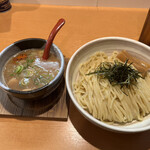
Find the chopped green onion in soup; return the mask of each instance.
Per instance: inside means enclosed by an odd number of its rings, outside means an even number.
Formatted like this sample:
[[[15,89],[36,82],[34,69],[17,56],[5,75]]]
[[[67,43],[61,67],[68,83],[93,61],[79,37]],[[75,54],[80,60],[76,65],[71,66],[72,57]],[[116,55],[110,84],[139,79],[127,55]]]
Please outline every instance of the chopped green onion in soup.
[[[43,50],[35,49],[27,49],[29,50],[24,50],[10,58],[6,64],[5,65],[3,71],[3,75],[6,83],[8,87],[13,89],[23,91],[27,91],[28,89],[32,90],[38,88],[39,88],[47,84],[53,80],[58,73],[59,72],[60,64],[59,59],[53,54],[52,53],[47,61],[44,61],[42,60]],[[13,81],[12,79],[13,77]]]

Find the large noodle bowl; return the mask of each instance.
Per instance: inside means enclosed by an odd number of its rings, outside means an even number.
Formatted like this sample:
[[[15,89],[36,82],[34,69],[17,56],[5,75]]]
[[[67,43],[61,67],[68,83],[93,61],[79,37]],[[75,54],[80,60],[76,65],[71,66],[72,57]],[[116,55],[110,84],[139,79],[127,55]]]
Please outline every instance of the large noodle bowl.
[[[149,73],[144,79],[140,78],[137,81],[136,85],[132,85],[128,88],[126,87],[120,88],[120,86],[118,85],[113,85],[106,79],[99,79],[96,75],[92,75],[88,76],[88,73],[93,71],[98,67],[100,63],[105,62],[113,62],[117,60],[117,52],[115,52],[110,56],[109,57],[103,52],[97,52],[87,60],[81,64],[80,65],[78,75],[75,82],[73,84],[74,94],[78,102],[84,110],[85,110],[97,119],[105,122],[122,123],[126,123],[131,122],[134,120],[139,120],[137,121],[143,120],[144,117],[150,113],[150,91],[149,93],[150,85],[150,77]]]

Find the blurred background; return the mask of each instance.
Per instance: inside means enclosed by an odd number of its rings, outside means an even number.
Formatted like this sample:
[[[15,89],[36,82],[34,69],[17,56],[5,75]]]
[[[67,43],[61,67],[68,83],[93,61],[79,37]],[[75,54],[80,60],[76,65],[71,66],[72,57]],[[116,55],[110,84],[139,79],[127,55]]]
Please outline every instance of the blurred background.
[[[37,4],[43,4],[54,5],[58,5],[75,6],[84,6],[101,7],[114,7],[131,8],[150,8],[150,0],[10,0],[11,3],[20,3]]]

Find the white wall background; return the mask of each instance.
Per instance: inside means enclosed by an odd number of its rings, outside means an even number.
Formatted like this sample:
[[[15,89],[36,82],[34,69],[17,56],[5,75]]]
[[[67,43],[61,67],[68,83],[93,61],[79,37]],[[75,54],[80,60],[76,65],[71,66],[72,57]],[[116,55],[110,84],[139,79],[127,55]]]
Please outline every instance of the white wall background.
[[[85,6],[102,7],[114,7],[131,8],[150,8],[150,0],[10,0],[11,3],[20,3],[37,4],[43,4],[54,5],[58,5],[75,6]]]

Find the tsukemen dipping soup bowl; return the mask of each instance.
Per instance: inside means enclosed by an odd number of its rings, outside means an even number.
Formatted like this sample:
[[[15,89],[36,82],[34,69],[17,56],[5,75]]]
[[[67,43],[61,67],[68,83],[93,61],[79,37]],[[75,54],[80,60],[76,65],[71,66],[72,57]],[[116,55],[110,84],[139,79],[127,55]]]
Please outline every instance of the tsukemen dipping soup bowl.
[[[53,43],[50,49],[50,54],[53,54],[58,59],[59,63],[59,68],[58,72],[54,78],[49,82],[45,84],[45,85],[38,88],[33,89],[25,91],[17,90],[13,90],[15,89],[11,88],[6,84],[4,76],[3,77],[4,71],[4,67],[8,60],[13,56],[25,50],[32,49],[36,49],[38,52],[38,49],[42,49],[44,50],[46,42],[46,40],[38,38],[30,38],[26,39],[20,40],[12,44],[4,49],[0,54],[0,62],[1,60],[0,67],[0,87],[6,92],[10,95],[21,99],[30,100],[36,100],[40,98],[43,98],[49,95],[50,94],[58,87],[62,80],[64,71],[64,58],[62,53],[60,49]]]

